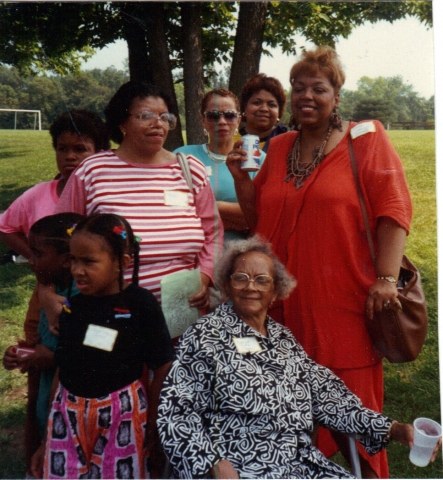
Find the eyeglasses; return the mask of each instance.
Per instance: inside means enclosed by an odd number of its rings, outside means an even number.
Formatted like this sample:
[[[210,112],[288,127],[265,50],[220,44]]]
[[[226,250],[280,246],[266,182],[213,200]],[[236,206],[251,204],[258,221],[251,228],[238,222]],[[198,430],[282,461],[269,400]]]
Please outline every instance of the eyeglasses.
[[[258,275],[252,278],[246,273],[235,273],[230,276],[232,286],[237,289],[245,289],[252,280],[256,289],[260,291],[268,291],[273,283],[274,282],[273,278],[269,276],[264,274]]]
[[[237,112],[231,111],[223,111],[211,110],[213,111],[208,111],[204,112],[204,115],[209,122],[218,122],[222,115],[225,119],[227,123],[235,123],[237,120],[239,115]]]
[[[160,122],[164,124],[168,124],[170,129],[174,129],[177,123],[177,119],[175,115],[171,113],[162,113],[160,116],[155,113],[150,111],[141,111],[143,112],[133,114],[129,114],[130,116],[134,116],[139,119],[143,123],[148,124],[152,124],[160,120]]]

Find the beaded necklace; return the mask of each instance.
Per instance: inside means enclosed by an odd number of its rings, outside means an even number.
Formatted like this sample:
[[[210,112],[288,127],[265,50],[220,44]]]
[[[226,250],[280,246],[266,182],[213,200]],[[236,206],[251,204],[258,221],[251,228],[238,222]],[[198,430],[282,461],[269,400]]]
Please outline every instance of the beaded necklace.
[[[227,155],[217,154],[213,152],[209,149],[209,144],[205,144],[204,143],[203,148],[205,152],[214,163],[218,164],[225,163],[226,161]]]
[[[313,161],[306,166],[304,166],[300,161],[300,147],[302,134],[301,130],[296,139],[293,146],[290,151],[287,158],[287,175],[284,180],[288,182],[292,180],[297,190],[304,185],[304,181],[308,178],[325,157],[324,150],[334,128],[331,124],[328,129],[325,137],[321,145],[314,148],[313,153]]]

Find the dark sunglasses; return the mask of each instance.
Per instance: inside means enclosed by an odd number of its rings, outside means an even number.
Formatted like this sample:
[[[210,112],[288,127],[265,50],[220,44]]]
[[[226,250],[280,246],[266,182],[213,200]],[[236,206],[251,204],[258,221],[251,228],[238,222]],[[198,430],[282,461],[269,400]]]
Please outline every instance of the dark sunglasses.
[[[220,111],[214,110],[212,111],[208,111],[204,112],[204,115],[209,122],[218,122],[221,116],[223,116],[228,123],[233,123],[237,121],[239,115],[237,112],[231,111]]]

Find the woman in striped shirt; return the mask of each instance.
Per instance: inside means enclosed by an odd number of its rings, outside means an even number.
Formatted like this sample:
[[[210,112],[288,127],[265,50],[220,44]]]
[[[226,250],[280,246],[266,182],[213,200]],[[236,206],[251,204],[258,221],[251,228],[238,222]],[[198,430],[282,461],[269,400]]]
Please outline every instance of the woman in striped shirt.
[[[200,309],[206,307],[208,298],[207,288],[213,282],[214,258],[223,241],[223,229],[205,168],[201,162],[188,154],[187,158],[192,178],[192,192],[175,155],[163,148],[169,130],[175,127],[176,121],[169,98],[157,87],[144,83],[128,82],[118,90],[105,109],[105,115],[112,140],[119,144],[118,149],[101,152],[86,159],[71,176],[58,205],[57,211],[72,211],[88,215],[98,212],[119,214],[127,219],[140,240],[140,286],[149,289],[161,302],[160,281],[165,275],[183,270],[190,270],[200,266],[202,289],[189,298],[189,305]],[[124,274],[130,279],[132,273],[132,265]]]

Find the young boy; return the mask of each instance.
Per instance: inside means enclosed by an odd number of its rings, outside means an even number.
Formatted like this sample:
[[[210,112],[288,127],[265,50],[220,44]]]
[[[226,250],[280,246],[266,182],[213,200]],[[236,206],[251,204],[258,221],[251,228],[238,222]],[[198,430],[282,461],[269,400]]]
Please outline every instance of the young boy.
[[[10,205],[0,218],[0,239],[14,251],[28,259],[32,254],[27,239],[30,228],[36,221],[45,216],[53,214],[57,202],[70,175],[79,164],[87,157],[99,151],[109,149],[109,137],[104,123],[98,115],[93,112],[82,110],[72,110],[63,113],[56,118],[50,128],[50,132],[56,155],[56,161],[59,174],[54,180],[40,183],[25,192]],[[32,455],[41,442],[38,433],[36,414],[36,406],[39,375],[32,370],[28,375],[28,401],[26,418],[25,437],[26,462],[28,469]],[[40,316],[40,305],[35,290],[30,300],[24,324],[25,340],[19,340],[19,346],[35,347],[38,339],[37,329]],[[5,368],[10,368],[17,359],[13,348],[9,346],[2,361]],[[26,363],[20,369],[26,372]]]
[[[69,241],[75,225],[83,219],[82,215],[68,212],[44,217],[39,220],[31,227],[28,237],[28,243],[32,254],[29,260],[29,264],[36,277],[38,282],[44,285],[49,284],[55,284],[57,293],[69,298],[78,293],[72,278],[70,267]],[[5,354],[5,362],[8,367],[17,368],[30,372],[34,370],[40,373],[40,378],[37,405],[37,417],[41,439],[44,435],[49,411],[49,403],[50,391],[55,371],[53,358],[58,338],[49,331],[47,318],[42,308],[40,314],[40,321],[38,327],[39,341],[35,348],[35,352],[25,357],[14,356],[12,351],[16,347],[10,347]]]

